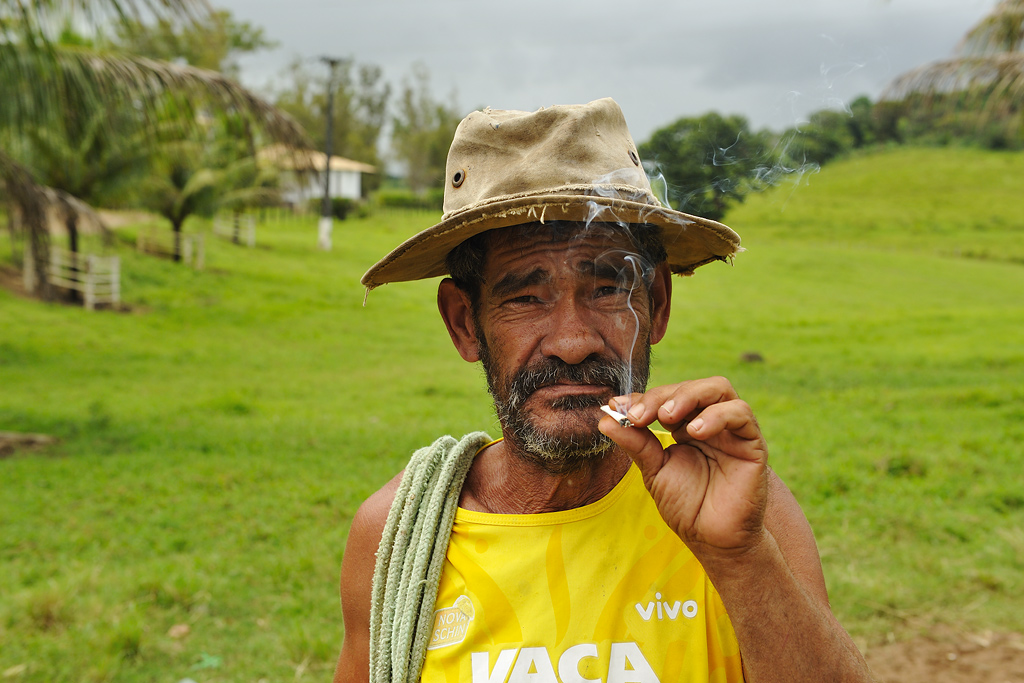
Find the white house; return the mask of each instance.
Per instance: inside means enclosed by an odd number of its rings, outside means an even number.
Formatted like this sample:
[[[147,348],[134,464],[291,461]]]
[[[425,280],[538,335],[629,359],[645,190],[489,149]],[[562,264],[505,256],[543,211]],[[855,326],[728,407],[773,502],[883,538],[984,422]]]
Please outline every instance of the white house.
[[[324,172],[326,155],[322,152],[310,150],[293,150],[280,145],[275,145],[261,150],[260,157],[275,165],[282,170],[282,197],[286,202],[295,206],[306,206],[310,199],[323,197]],[[331,197],[357,199],[361,197],[361,178],[363,173],[376,173],[377,169],[371,165],[332,155],[330,165],[330,181],[329,193]]]

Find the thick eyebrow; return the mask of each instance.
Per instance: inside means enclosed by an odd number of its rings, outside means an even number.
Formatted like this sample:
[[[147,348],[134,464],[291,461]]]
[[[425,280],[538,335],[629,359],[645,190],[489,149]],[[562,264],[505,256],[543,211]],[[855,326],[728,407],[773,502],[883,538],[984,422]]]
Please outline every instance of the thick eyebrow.
[[[491,289],[491,295],[499,298],[507,296],[526,288],[551,282],[552,278],[551,274],[542,268],[538,268],[526,273],[508,273],[496,282]],[[582,261],[576,264],[575,269],[579,275],[590,277],[598,280],[617,281],[622,269],[605,259],[597,261]]]
[[[496,282],[491,289],[491,295],[498,297],[504,297],[528,287],[550,282],[552,280],[550,273],[540,267],[528,273],[508,273]]]
[[[602,259],[597,262],[591,261],[583,261],[577,264],[576,269],[581,275],[590,276],[598,280],[604,280],[617,281],[622,270],[622,268],[617,267],[606,259]]]

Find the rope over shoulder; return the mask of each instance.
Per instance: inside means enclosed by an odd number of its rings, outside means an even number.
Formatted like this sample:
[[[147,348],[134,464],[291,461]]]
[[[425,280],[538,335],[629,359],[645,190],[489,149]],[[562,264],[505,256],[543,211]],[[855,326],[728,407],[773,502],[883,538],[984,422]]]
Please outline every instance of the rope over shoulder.
[[[406,467],[390,510],[377,554],[372,587],[370,625],[370,683],[410,683],[418,681],[430,634],[437,591],[453,523],[463,483],[476,453],[492,439],[482,431],[464,436],[459,442],[450,436],[441,437],[430,446],[416,450]]]

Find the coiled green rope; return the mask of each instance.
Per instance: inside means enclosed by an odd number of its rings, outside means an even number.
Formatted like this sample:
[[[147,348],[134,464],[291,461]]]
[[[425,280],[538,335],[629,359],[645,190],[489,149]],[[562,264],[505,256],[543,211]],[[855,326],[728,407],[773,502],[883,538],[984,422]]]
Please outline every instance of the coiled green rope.
[[[450,436],[441,437],[430,446],[417,450],[407,465],[389,513],[377,554],[372,588],[370,626],[370,683],[411,683],[418,680],[430,635],[438,586],[462,486],[475,454],[492,439],[484,432],[474,432],[457,441]]]

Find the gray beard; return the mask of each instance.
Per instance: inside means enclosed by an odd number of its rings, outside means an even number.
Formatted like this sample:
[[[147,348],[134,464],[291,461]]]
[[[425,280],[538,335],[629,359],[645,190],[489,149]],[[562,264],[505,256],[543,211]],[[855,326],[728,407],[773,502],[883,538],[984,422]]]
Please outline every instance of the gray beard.
[[[486,374],[488,386],[503,433],[519,453],[549,473],[562,474],[580,469],[585,463],[604,456],[614,448],[614,443],[598,430],[597,425],[602,415],[596,410],[605,403],[599,397],[588,394],[566,396],[553,401],[548,407],[565,415],[566,421],[589,424],[589,428],[583,431],[559,433],[546,430],[536,423],[529,411],[522,408],[534,391],[559,381],[608,386],[615,395],[644,391],[648,382],[651,349],[649,340],[645,343],[643,357],[635,359],[632,374],[627,363],[617,359],[589,358],[579,364],[568,364],[556,358],[547,359],[541,363],[520,370],[506,382],[497,377],[493,361],[485,341],[480,340],[480,358]]]

